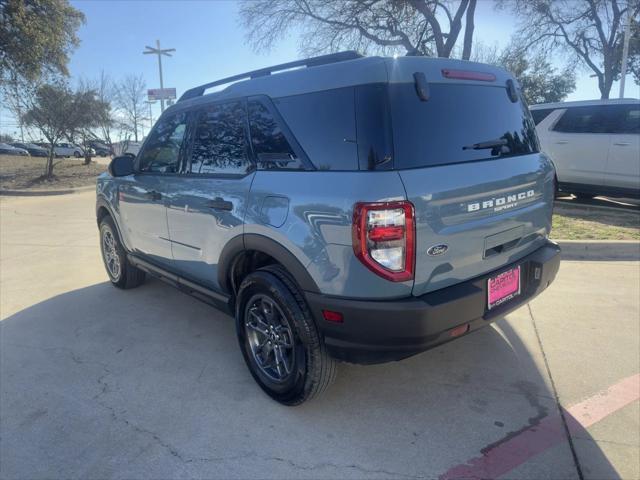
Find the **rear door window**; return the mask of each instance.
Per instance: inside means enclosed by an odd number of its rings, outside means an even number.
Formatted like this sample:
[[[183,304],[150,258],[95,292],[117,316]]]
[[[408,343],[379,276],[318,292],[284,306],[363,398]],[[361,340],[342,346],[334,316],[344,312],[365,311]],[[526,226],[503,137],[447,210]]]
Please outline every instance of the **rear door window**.
[[[616,115],[616,121],[611,133],[618,134],[640,134],[640,105],[615,105]]]
[[[286,137],[281,123],[269,106],[260,100],[255,99],[248,102],[248,112],[251,142],[258,169],[267,170],[280,170],[301,169],[305,167],[298,151],[294,149]]]
[[[197,114],[196,123],[190,158],[190,166],[189,173],[194,174],[246,174],[251,164],[249,159],[246,141],[245,123],[246,113],[242,102],[232,102],[223,104],[214,104],[204,109]]]
[[[610,117],[602,106],[584,106],[582,107],[571,107],[566,110],[555,125],[553,129],[555,131],[565,133],[606,133],[610,125]]]
[[[412,82],[389,85],[389,95],[391,108],[395,167],[400,169],[442,165],[502,157],[522,155],[538,152],[539,147],[534,124],[526,104],[520,99],[514,103],[510,100],[505,87],[456,84],[443,84],[433,83],[429,85],[430,95],[428,101],[421,101]]]
[[[275,100],[275,105],[295,137],[311,161],[318,170],[358,170],[358,151],[356,139],[356,130],[354,106],[354,87],[349,87],[279,98]]]

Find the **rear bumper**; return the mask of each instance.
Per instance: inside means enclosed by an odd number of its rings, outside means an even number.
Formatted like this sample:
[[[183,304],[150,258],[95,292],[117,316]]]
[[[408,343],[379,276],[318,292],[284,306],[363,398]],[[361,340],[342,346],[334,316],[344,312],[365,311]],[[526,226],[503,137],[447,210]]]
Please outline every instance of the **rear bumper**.
[[[557,244],[549,242],[542,247],[516,262],[482,276],[421,296],[390,301],[354,300],[327,296],[320,294],[306,293],[307,300],[318,325],[330,354],[339,359],[355,363],[380,363],[405,358],[456,338],[451,331],[459,326],[469,324],[468,331],[474,331],[505,315],[526,303],[543,291],[555,278],[560,264],[560,249]],[[487,279],[516,265],[521,265],[521,295],[491,310],[487,311]],[[344,320],[341,324],[323,320],[322,309],[342,312]]]

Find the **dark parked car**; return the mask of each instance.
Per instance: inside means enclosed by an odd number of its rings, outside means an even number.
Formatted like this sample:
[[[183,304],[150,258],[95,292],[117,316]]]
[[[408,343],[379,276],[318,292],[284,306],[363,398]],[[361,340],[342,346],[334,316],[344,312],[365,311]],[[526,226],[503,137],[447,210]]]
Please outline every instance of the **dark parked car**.
[[[11,145],[4,143],[0,143],[0,154],[8,155],[23,156],[29,156],[29,152],[26,150],[21,148],[17,148]]]
[[[9,144],[14,147],[25,150],[32,156],[41,157],[47,157],[48,153],[46,149],[37,145],[33,143],[26,143],[16,142]]]
[[[95,155],[100,156],[110,156],[112,153],[111,149],[106,145],[100,142],[95,141],[89,143],[90,147],[94,149],[95,151]]]

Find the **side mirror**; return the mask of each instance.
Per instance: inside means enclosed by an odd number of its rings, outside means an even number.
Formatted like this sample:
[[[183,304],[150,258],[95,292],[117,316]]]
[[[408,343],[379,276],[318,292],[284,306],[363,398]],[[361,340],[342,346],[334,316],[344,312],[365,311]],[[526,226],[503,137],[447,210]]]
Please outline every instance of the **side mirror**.
[[[110,163],[108,169],[109,173],[114,177],[121,177],[133,174],[134,172],[134,157],[130,155],[124,155],[113,158]]]

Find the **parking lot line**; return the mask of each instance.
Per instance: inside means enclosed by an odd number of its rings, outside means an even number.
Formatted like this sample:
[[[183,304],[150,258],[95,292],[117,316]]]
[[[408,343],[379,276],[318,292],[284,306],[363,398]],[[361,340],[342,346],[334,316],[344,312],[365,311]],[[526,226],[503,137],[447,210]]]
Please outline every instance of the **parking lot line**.
[[[473,458],[466,462],[453,467],[439,477],[440,480],[459,478],[470,479],[478,479],[495,478],[505,474],[534,457],[566,439],[560,414],[546,418],[536,425],[506,436],[504,440],[493,444],[488,448],[482,450],[482,456]],[[564,413],[571,433],[576,433],[596,423],[640,398],[640,374],[635,374],[620,381],[606,389],[566,409]]]

